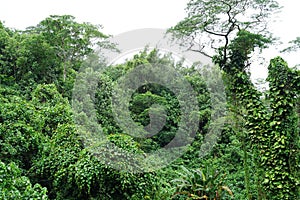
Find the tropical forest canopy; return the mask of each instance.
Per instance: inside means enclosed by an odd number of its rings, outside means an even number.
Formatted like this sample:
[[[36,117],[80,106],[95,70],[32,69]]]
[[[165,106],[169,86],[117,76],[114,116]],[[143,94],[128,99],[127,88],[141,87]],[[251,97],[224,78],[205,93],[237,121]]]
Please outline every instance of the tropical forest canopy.
[[[273,12],[280,10],[280,5],[274,0],[190,0],[186,7],[187,17],[168,29],[174,40],[188,47],[188,49],[211,58],[216,67],[210,68],[195,63],[188,67],[183,60],[178,61],[170,54],[161,53],[159,49],[151,49],[147,47],[122,63],[108,65],[103,57],[94,49],[118,51],[118,45],[109,42],[109,35],[102,32],[100,26],[89,23],[80,23],[71,15],[50,16],[39,23],[24,30],[17,30],[6,27],[4,23],[0,23],[0,199],[98,199],[102,200],[129,199],[173,200],[194,199],[275,199],[300,199],[300,150],[299,124],[300,104],[299,98],[300,84],[300,71],[276,55],[268,64],[267,90],[262,92],[253,84],[249,70],[252,65],[254,52],[267,48],[276,40],[268,29],[268,22]],[[183,87],[183,82],[168,78],[166,74],[175,72],[190,85],[194,93],[196,111],[183,113],[182,108],[187,102],[188,91],[177,93],[161,84],[151,82],[130,90],[131,94],[128,101],[124,96],[117,97],[120,104],[126,104],[130,114],[124,116],[129,124],[119,124],[114,113],[123,114],[114,108],[115,88],[126,74],[139,70],[144,76],[160,76],[163,82],[179,87]],[[224,123],[215,144],[206,143],[207,153],[202,157],[203,145],[209,132],[216,111],[221,112]],[[224,94],[219,99],[225,110],[217,108],[210,92],[209,85],[219,86],[219,79],[224,85]],[[164,162],[156,157],[148,159],[147,156],[167,146],[170,142],[174,143],[163,153],[165,160],[173,160],[161,168],[155,168],[155,164]],[[98,124],[102,125],[101,138],[97,142],[87,140],[93,134],[90,130],[97,130]],[[300,39],[296,38],[284,52],[297,51],[300,47]],[[94,87],[86,88],[74,87],[79,80],[95,82]],[[174,159],[168,150],[178,150],[185,145],[185,151]],[[146,170],[141,165],[146,158],[154,165]],[[132,121],[140,127],[145,127],[146,132],[129,127]],[[102,159],[107,157],[109,161],[117,160],[118,169]],[[113,144],[121,151],[110,151],[108,144]],[[96,113],[80,112],[87,108],[93,108]],[[95,76],[91,76],[96,68],[103,69]],[[161,72],[162,66],[168,66],[169,72]],[[81,124],[88,124],[88,130],[77,126]],[[130,80],[141,81],[139,76],[133,76]],[[95,117],[93,123],[88,122],[90,115]],[[204,75],[208,73],[213,74],[208,80]],[[87,94],[92,94],[91,101],[87,101]],[[200,38],[205,38],[203,43],[199,44]],[[98,145],[102,148],[90,150]],[[153,121],[155,126],[147,126]],[[129,159],[132,164],[128,166]]]

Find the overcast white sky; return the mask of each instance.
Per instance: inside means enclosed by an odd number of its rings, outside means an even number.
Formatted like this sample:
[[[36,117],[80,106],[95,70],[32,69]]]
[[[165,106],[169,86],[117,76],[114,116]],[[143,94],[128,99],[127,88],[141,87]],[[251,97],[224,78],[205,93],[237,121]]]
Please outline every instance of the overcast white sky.
[[[139,28],[167,28],[173,25],[185,16],[184,9],[188,0],[24,0],[8,0],[10,1],[1,2],[0,11],[0,20],[5,22],[5,24],[11,27],[23,29],[29,26],[36,24],[45,18],[52,14],[69,14],[74,16],[80,21],[86,21],[91,22],[94,24],[103,24],[105,32],[114,35],[123,32]]]
[[[185,14],[184,8],[189,0],[7,0],[0,3],[0,21],[4,21],[6,26],[18,29],[25,29],[26,27],[35,25],[48,16],[54,14],[62,15],[63,14],[69,14],[75,16],[78,21],[86,21],[95,24],[100,24],[104,26],[103,32],[107,34],[117,35],[123,32],[141,28],[168,28],[174,25],[179,21],[184,18]],[[280,37],[282,42],[287,42],[300,35],[300,28],[299,24],[300,14],[299,10],[300,4],[300,0],[278,0],[284,8],[280,14],[273,20],[277,20],[272,25],[272,30],[275,36]],[[288,55],[281,55],[289,62],[290,66],[300,63],[299,52]],[[253,68],[255,77],[266,77],[266,71]],[[265,54],[268,61],[269,57],[279,55],[278,51],[274,47]]]

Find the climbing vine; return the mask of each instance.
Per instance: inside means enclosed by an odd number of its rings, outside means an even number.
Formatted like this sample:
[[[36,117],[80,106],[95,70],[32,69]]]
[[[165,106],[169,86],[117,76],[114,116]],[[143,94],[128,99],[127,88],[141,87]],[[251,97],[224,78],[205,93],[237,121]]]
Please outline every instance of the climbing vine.
[[[279,57],[272,59],[268,68],[269,72],[268,78],[270,90],[267,99],[268,105],[265,104],[261,97],[261,93],[254,86],[250,79],[250,75],[248,71],[249,61],[249,55],[254,51],[255,47],[263,48],[269,41],[260,35],[241,30],[236,37],[228,47],[229,53],[224,63],[222,51],[214,59],[215,63],[219,64],[220,68],[224,71],[224,79],[226,82],[229,104],[239,106],[232,109],[235,114],[241,116],[244,122],[245,137],[254,153],[257,165],[259,177],[257,185],[262,185],[262,188],[258,187],[258,199],[297,199],[298,193],[297,188],[299,185],[299,166],[296,165],[299,161],[299,139],[298,118],[296,109],[296,105],[299,93],[299,71],[290,69],[285,61]]]

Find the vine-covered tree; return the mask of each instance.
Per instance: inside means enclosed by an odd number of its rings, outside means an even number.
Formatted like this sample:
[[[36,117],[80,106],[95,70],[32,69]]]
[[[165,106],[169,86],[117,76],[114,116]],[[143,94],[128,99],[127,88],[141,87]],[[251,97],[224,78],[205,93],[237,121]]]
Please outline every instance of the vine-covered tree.
[[[254,86],[250,78],[249,70],[251,56],[255,49],[262,49],[272,41],[266,25],[272,13],[280,8],[276,1],[246,1],[217,1],[191,0],[187,6],[188,17],[169,30],[179,39],[184,39],[190,44],[189,49],[209,56],[224,72],[224,79],[226,86],[229,106],[236,116],[235,120],[239,125],[238,132],[244,131],[242,139],[248,143],[247,147],[255,151],[250,154],[256,157],[252,160],[256,163],[258,176],[257,182],[257,199],[294,199],[299,197],[299,180],[297,164],[299,157],[299,129],[297,129],[296,104],[296,98],[299,93],[299,73],[288,68],[286,63],[279,57],[270,62],[268,80],[270,84],[269,99],[270,104],[266,106],[261,99],[261,95]],[[249,191],[249,183],[246,170],[245,182],[249,200],[253,198]],[[215,50],[216,55],[212,56],[208,53],[207,48]],[[277,138],[284,138],[283,141]]]

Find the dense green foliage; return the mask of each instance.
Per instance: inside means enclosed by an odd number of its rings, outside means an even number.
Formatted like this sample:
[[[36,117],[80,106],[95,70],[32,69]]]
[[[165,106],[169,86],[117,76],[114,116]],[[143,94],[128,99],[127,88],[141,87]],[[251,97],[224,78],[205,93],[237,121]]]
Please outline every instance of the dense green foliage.
[[[240,117],[244,120],[244,125],[247,131],[243,132],[250,143],[249,147],[254,150],[255,157],[258,171],[261,175],[259,182],[268,193],[261,191],[260,198],[275,199],[292,199],[297,198],[298,174],[299,169],[297,165],[299,146],[299,131],[297,125],[297,115],[295,111],[298,92],[299,94],[299,79],[298,72],[288,68],[286,63],[279,57],[272,60],[269,66],[269,74],[268,79],[270,88],[266,99],[268,102],[267,106],[261,99],[261,95],[250,81],[250,77],[245,70],[244,64],[248,53],[244,53],[245,45],[238,46],[246,42],[251,45],[251,41],[253,46],[263,44],[264,40],[261,36],[250,34],[242,31],[230,46],[230,61],[226,64],[222,66],[227,80],[227,87],[229,95],[229,101],[240,105],[240,108],[233,108],[234,112],[243,116]],[[237,40],[239,45],[236,45]],[[248,38],[250,42],[247,42]]]
[[[300,74],[299,70],[290,68],[282,58],[276,57],[270,61],[267,81],[269,85],[268,90],[260,92],[251,81],[249,70],[252,53],[257,49],[265,48],[273,41],[264,25],[270,14],[279,7],[276,1],[271,0],[255,1],[215,1],[191,0],[188,6],[188,17],[169,30],[178,38],[197,38],[204,33],[213,36],[214,56],[211,56],[217,67],[209,68],[196,64],[187,67],[184,61],[175,62],[172,55],[162,53],[156,49],[151,51],[147,48],[120,64],[108,66],[99,55],[92,54],[95,47],[115,50],[115,46],[107,41],[108,36],[99,31],[101,27],[86,23],[78,23],[73,16],[50,16],[38,24],[23,31],[11,30],[0,23],[0,199],[99,199],[103,200],[122,199],[136,200],[141,199],[172,199],[176,200],[193,199],[299,199],[300,173],[299,100]],[[225,123],[215,144],[205,140],[213,123],[213,116],[222,113],[222,119]],[[166,154],[160,159],[148,156],[165,147],[172,141],[171,149],[187,148],[178,156]],[[185,89],[176,94],[176,88],[184,88],[186,83],[190,85],[195,95],[197,111],[184,113],[183,107],[189,108],[190,93]],[[102,140],[88,141],[92,129],[98,130],[96,124],[101,125]],[[122,82],[127,75],[132,83],[142,82],[138,88],[122,88]],[[160,77],[163,84],[144,81],[147,76]],[[129,114],[124,116],[123,107],[116,107],[117,103],[127,105]],[[186,82],[171,79],[167,74],[183,77]],[[298,39],[286,51],[299,49]],[[209,56],[206,48],[194,50]],[[78,83],[73,91],[75,81],[84,81],[85,89]],[[219,94],[212,94],[209,87],[213,86]],[[89,121],[89,115],[95,114],[95,122]],[[141,76],[128,76],[138,70]],[[172,159],[161,168],[156,166]],[[118,147],[119,151],[111,150],[111,145]],[[99,145],[104,148],[95,148],[89,144]],[[96,68],[101,68],[101,73],[95,73]],[[143,129],[132,128],[132,123]],[[154,166],[144,164],[145,159]],[[130,93],[129,100],[125,97],[125,93]],[[118,116],[124,118],[120,124]],[[221,91],[224,83],[226,91]],[[116,161],[113,165],[107,161]],[[165,72],[160,69],[171,70]],[[214,99],[213,95],[220,96]],[[223,111],[222,106],[228,109]]]
[[[219,39],[209,41],[217,51],[217,55],[211,57],[223,72],[223,79],[225,83],[229,110],[232,114],[232,129],[242,146],[245,183],[246,199],[295,199],[299,198],[299,139],[299,114],[296,109],[296,105],[299,100],[299,70],[290,69],[282,58],[277,57],[271,60],[268,68],[269,74],[267,80],[269,84],[269,90],[263,95],[256,88],[250,78],[249,68],[251,64],[251,55],[255,50],[265,48],[273,41],[268,35],[268,31],[264,25],[271,12],[279,8],[276,1],[221,1],[222,6],[217,6],[218,1],[191,1],[188,5],[188,17],[169,30],[178,38],[198,38],[203,33]],[[293,40],[293,45],[285,51],[297,50],[298,40]],[[205,49],[207,47],[203,44],[203,48],[196,50],[205,55],[209,55]],[[250,18],[238,15],[247,11],[251,14]]]
[[[182,65],[182,63],[172,63],[172,59],[168,56],[160,58],[159,53],[155,50],[149,53],[148,55],[146,50],[139,55],[136,55],[133,60],[131,60],[123,64],[111,67],[104,72],[100,78],[96,95],[97,98],[96,107],[98,114],[99,123],[102,124],[106,134],[125,133],[116,123],[112,115],[113,112],[111,106],[111,92],[116,81],[123,75],[129,72],[133,69],[140,66],[151,64],[152,68],[160,67],[160,65],[168,65],[173,64],[177,72],[178,72],[186,78],[197,93],[197,97],[199,109],[197,114],[200,119],[202,119],[197,128],[198,130],[203,130],[210,117],[209,104],[209,94],[205,86],[205,83],[199,72],[192,68],[186,70]],[[152,131],[157,134],[151,137],[145,136],[147,137],[137,138],[140,147],[143,151],[148,152],[163,147],[173,139],[178,129],[181,115],[180,103],[173,92],[168,88],[158,84],[148,83],[138,88],[137,91],[133,92],[129,106],[132,119],[138,124],[145,126],[149,125],[151,120],[158,120],[158,122],[151,122],[155,126],[159,126],[161,121],[165,119],[164,127],[151,127]],[[192,135],[186,135],[187,139],[185,140],[193,140]],[[157,116],[150,120],[151,112]],[[146,75],[149,73],[146,68],[144,72],[140,72]],[[181,87],[175,81],[171,84]],[[182,129],[188,129],[188,127],[179,126]],[[161,106],[152,107],[152,104]],[[163,112],[163,115],[156,114]],[[130,135],[134,135],[135,133],[130,133]],[[150,129],[147,133],[151,133]],[[161,77],[166,79],[168,77]]]
[[[73,31],[78,34],[75,28],[84,29],[83,33],[88,34],[88,29],[95,26],[76,23],[72,16],[53,16],[43,21],[35,27],[31,27],[24,32],[11,30],[1,25],[1,87],[0,106],[1,186],[1,193],[4,199],[20,198],[51,199],[153,199],[170,198],[172,194],[171,186],[162,191],[163,185],[167,184],[161,172],[133,173],[119,171],[104,164],[84,148],[83,136],[77,131],[73,119],[73,113],[69,101],[71,89],[79,66],[83,61],[84,56],[91,52],[90,39],[96,37],[105,38],[103,34],[97,35],[90,35],[80,47],[78,38],[73,38]],[[209,119],[209,98],[204,82],[196,69],[186,69],[180,64],[176,65],[169,56],[161,58],[156,50],[150,54],[146,51],[122,65],[114,66],[107,69],[98,80],[98,88],[95,94],[96,100],[95,107],[98,111],[98,120],[106,130],[107,138],[117,146],[127,151],[137,153],[150,152],[164,145],[174,137],[174,132],[178,127],[179,105],[173,93],[166,88],[156,85],[146,85],[134,94],[130,109],[136,122],[144,125],[149,122],[149,108],[153,103],[162,105],[167,107],[167,125],[163,128],[162,133],[152,138],[137,139],[124,133],[115,123],[108,109],[110,105],[109,99],[112,83],[129,70],[142,63],[158,62],[173,65],[189,80],[198,93],[199,105],[202,109],[198,113],[202,120],[198,126],[205,134],[204,128]],[[62,47],[58,41],[57,37],[64,37],[70,47]],[[64,48],[64,51],[76,47],[76,49],[71,49],[67,57],[62,58],[60,48]],[[65,31],[66,27],[61,27],[61,30],[52,26],[59,25],[71,27],[69,31]],[[114,48],[110,44],[104,41],[100,41],[105,47]],[[69,62],[66,67],[66,58]],[[174,170],[170,169],[172,175]],[[97,30],[93,29],[93,33]]]

